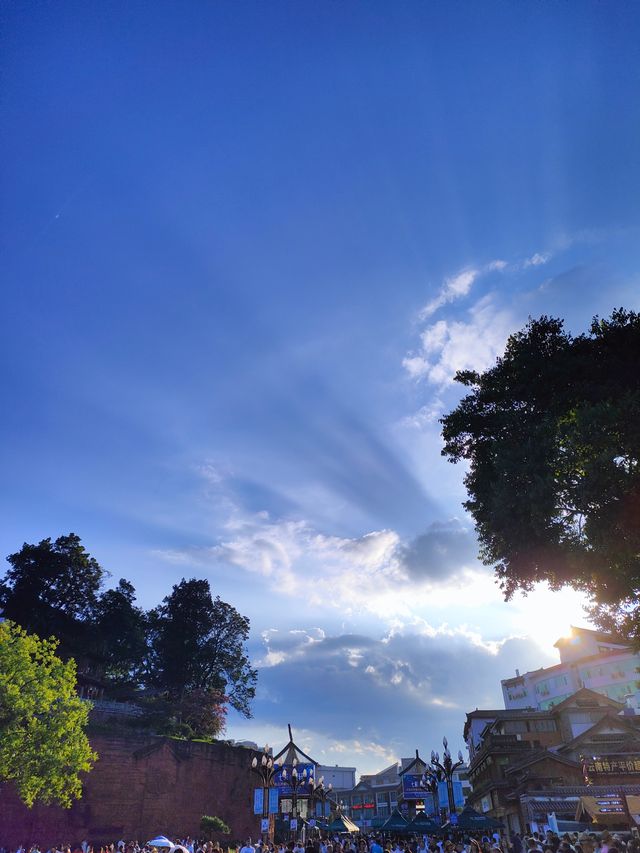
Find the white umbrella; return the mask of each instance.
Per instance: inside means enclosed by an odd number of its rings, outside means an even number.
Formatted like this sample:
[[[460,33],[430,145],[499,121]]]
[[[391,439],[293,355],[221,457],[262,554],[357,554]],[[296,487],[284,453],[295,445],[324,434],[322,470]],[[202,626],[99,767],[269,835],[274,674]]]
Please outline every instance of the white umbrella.
[[[170,853],[189,853],[189,852],[186,847],[185,847],[181,845],[174,845],[169,852]]]
[[[164,836],[157,836],[157,837],[147,842],[147,846],[159,848],[171,848],[175,845],[168,838]]]

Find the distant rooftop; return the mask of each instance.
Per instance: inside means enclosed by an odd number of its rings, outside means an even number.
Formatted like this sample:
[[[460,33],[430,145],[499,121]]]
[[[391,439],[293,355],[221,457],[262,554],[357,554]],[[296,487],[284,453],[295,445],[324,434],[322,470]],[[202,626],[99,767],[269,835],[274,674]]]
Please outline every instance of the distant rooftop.
[[[598,642],[609,643],[626,647],[630,645],[629,642],[619,635],[573,626],[571,626],[569,636],[559,638],[553,646],[558,648],[579,642],[581,638],[589,638]]]

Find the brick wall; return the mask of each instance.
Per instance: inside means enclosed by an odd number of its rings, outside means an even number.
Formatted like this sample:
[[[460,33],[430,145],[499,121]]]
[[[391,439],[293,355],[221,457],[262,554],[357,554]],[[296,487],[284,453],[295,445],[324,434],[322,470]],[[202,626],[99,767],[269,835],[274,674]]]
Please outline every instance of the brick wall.
[[[165,834],[170,838],[186,835],[197,836],[200,817],[205,814],[220,816],[231,828],[230,841],[259,836],[259,818],[252,814],[254,779],[248,768],[254,753],[247,749],[220,744],[192,743],[145,735],[95,735],[90,738],[100,758],[84,783],[83,797],[68,810],[53,806],[36,805],[31,809],[26,809],[9,785],[0,786],[0,846],[14,848],[20,843],[40,842],[42,851],[55,843],[76,844],[85,839],[94,844],[137,838],[142,843],[158,834]]]

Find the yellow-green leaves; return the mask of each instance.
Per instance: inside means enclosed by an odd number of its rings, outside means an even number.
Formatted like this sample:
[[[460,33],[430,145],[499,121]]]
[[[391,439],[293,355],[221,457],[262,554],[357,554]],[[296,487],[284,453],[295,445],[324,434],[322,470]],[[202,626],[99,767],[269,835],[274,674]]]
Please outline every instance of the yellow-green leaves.
[[[81,794],[82,783],[79,774],[90,770],[98,756],[91,748],[84,730],[88,720],[89,705],[76,696],[76,676],[74,660],[64,663],[56,654],[57,642],[54,638],[44,640],[7,621],[0,624],[0,780],[13,782],[22,800],[30,807],[37,800],[46,803],[56,802],[68,808]]]

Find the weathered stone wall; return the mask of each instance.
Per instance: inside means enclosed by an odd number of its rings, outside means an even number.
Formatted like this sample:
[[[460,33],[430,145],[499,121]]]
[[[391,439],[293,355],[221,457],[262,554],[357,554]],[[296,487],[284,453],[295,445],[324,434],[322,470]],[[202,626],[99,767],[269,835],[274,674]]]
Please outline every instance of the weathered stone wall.
[[[198,834],[199,819],[205,814],[220,816],[231,828],[230,841],[259,836],[259,818],[252,814],[254,781],[249,769],[253,753],[247,749],[220,744],[194,743],[138,734],[134,735],[97,735],[90,738],[100,758],[86,779],[82,799],[67,810],[58,807],[37,805],[27,810],[8,784],[0,788],[0,846],[11,847],[36,842],[45,850],[54,843],[76,844],[85,839],[94,844],[136,838],[144,843],[158,833],[173,837]]]

